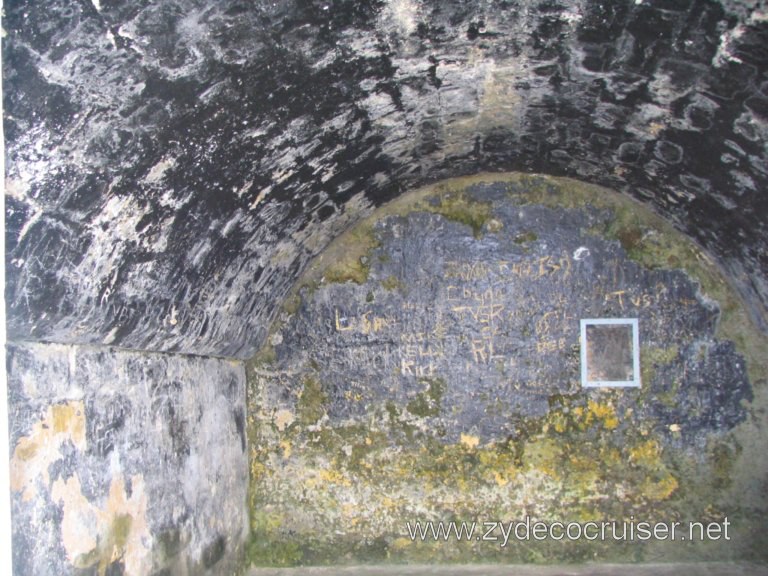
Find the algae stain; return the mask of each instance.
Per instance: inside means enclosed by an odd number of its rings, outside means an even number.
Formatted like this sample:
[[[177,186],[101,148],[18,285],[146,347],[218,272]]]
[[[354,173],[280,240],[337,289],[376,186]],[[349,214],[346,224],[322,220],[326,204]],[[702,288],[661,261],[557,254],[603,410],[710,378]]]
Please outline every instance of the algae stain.
[[[534,232],[530,231],[523,231],[518,234],[514,237],[513,242],[519,245],[521,245],[536,241],[538,237]]]
[[[111,532],[115,546],[121,549],[125,548],[129,537],[133,519],[129,514],[117,514],[112,521]]]
[[[412,414],[422,417],[439,416],[441,409],[441,404],[442,398],[446,390],[446,384],[444,380],[440,378],[433,378],[429,379],[421,379],[422,384],[427,384],[427,390],[420,393],[406,405],[407,410]]]
[[[325,414],[325,409],[324,405],[327,400],[327,397],[323,390],[321,382],[316,378],[309,376],[304,379],[304,385],[297,404],[298,419],[299,423],[305,426],[317,423]]]
[[[490,202],[483,202],[472,199],[466,192],[460,192],[450,191],[439,195],[435,201],[426,203],[422,208],[441,215],[446,218],[470,226],[476,239],[481,237],[484,225],[488,222],[491,217],[492,207]]]
[[[381,284],[384,289],[388,291],[394,291],[405,287],[400,279],[393,275],[388,276],[388,277],[381,281]]]

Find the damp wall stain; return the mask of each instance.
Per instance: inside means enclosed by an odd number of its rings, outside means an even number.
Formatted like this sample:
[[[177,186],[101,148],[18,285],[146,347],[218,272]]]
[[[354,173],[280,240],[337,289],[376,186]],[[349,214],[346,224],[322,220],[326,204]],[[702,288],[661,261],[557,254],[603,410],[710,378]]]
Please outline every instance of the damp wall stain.
[[[766,401],[765,337],[748,321],[736,295],[705,253],[657,217],[624,196],[569,180],[525,175],[483,175],[441,183],[399,198],[335,241],[294,287],[262,350],[248,365],[251,539],[248,558],[257,565],[327,564],[365,562],[542,562],[765,559],[759,539],[752,535],[767,504],[763,489],[768,473],[759,418]],[[550,522],[630,520],[731,522],[731,540],[682,544],[667,542],[510,542],[505,548],[485,542],[418,542],[409,537],[406,521],[520,521],[526,517]],[[639,318],[641,388],[582,389],[580,379],[579,318]],[[361,276],[326,272],[365,267]]]

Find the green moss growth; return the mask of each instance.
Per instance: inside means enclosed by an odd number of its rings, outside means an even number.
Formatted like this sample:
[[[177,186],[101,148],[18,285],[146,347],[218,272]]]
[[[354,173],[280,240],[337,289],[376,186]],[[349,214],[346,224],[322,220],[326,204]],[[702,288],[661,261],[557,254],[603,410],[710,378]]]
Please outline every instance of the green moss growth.
[[[441,401],[446,389],[445,380],[438,378],[432,379],[423,379],[419,381],[427,385],[427,390],[418,394],[416,397],[407,404],[407,410],[412,414],[422,417],[436,416],[440,414],[441,408]]]
[[[517,244],[521,245],[536,241],[538,237],[534,232],[530,231],[524,231],[519,233],[515,236],[513,241]]]
[[[370,257],[373,250],[379,245],[373,234],[373,228],[368,225],[359,225],[345,234],[345,244],[346,250],[341,254],[324,269],[323,276],[326,282],[335,283],[353,282],[357,284],[363,284],[367,281],[370,270]]]
[[[678,346],[674,345],[667,348],[647,347],[641,348],[640,355],[641,377],[641,383],[650,385],[654,381],[657,367],[669,364],[675,360],[679,356]]]
[[[732,478],[733,466],[741,452],[741,448],[737,443],[720,440],[712,444],[709,448],[708,454],[712,472],[713,486],[716,490],[724,490],[729,488],[732,483]]]
[[[662,404],[668,408],[673,408],[678,404],[680,389],[680,381],[675,378],[667,390],[656,392],[656,396],[662,403]]]
[[[363,284],[367,281],[370,269],[369,264],[362,258],[356,261],[350,260],[338,263],[326,270],[325,278],[328,283],[342,283],[351,281],[357,284]]]
[[[327,397],[323,391],[321,383],[316,378],[307,376],[304,381],[303,389],[297,403],[298,419],[302,425],[308,425],[315,424],[325,413],[325,404]]]
[[[466,192],[446,191],[430,202],[423,205],[424,209],[441,215],[450,220],[465,224],[471,228],[475,237],[479,238],[482,234],[483,228],[491,216],[491,203],[478,201],[471,198]]]
[[[393,275],[388,276],[388,277],[381,281],[381,285],[385,290],[390,291],[398,290],[403,288],[403,284],[400,279]]]
[[[249,364],[253,366],[267,366],[275,363],[277,359],[276,351],[272,345],[267,341],[257,353],[256,355],[249,360]]]
[[[262,512],[252,512],[252,530],[247,547],[246,554],[247,561],[250,565],[283,567],[301,564],[303,556],[300,544],[288,538],[274,538],[279,532],[283,519],[278,515],[269,515]]]

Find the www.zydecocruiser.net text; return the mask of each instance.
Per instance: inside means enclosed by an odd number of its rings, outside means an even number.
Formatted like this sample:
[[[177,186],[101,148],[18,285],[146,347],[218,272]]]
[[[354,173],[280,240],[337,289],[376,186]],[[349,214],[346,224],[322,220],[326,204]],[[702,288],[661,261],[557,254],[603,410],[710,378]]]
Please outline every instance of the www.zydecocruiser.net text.
[[[471,541],[490,542],[505,547],[511,540],[524,541],[562,540],[573,541],[582,540],[595,541],[640,542],[653,540],[688,541],[721,540],[730,540],[729,529],[730,523],[726,516],[722,522],[660,522],[636,521],[632,516],[629,521],[549,522],[534,520],[526,516],[524,520],[503,522],[498,521],[472,522],[444,522],[420,521],[406,522],[407,535],[411,541]]]

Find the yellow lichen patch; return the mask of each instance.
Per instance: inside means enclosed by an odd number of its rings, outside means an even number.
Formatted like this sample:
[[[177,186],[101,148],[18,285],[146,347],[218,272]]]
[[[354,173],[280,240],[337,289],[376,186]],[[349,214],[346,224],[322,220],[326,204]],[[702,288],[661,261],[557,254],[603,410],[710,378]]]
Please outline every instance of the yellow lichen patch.
[[[614,406],[608,403],[600,403],[589,400],[588,405],[590,412],[596,419],[600,421],[607,430],[612,430],[617,428],[619,422]]]
[[[63,511],[62,526],[62,542],[70,563],[79,568],[97,566],[99,575],[103,576],[110,564],[120,560],[123,564],[127,575],[147,574],[151,566],[150,551],[146,544],[151,538],[147,523],[147,499],[142,475],[131,476],[131,494],[128,498],[124,480],[121,476],[113,477],[108,497],[102,506],[96,505],[83,496],[79,477],[75,475],[65,481],[60,478],[53,483],[51,494],[53,501],[61,505]]]
[[[659,465],[660,447],[658,443],[654,440],[647,440],[634,447],[630,450],[629,457],[630,461],[638,465],[646,467],[655,467]]]
[[[280,440],[280,446],[283,452],[283,457],[287,459],[288,458],[290,458],[292,451],[292,446],[290,442],[286,440],[282,440],[281,442]]]
[[[351,486],[350,480],[344,475],[338,471],[333,469],[328,469],[319,471],[319,476],[322,481],[334,484],[345,486]]]
[[[675,477],[668,473],[667,472],[659,481],[646,480],[642,486],[642,494],[651,501],[660,501],[668,499],[676,490],[678,487],[678,482]]]
[[[559,477],[560,462],[562,454],[562,447],[560,443],[554,440],[547,438],[541,438],[527,444],[524,459],[525,463],[531,468],[543,473],[551,477]]]
[[[562,434],[567,430],[568,426],[568,420],[566,416],[560,412],[557,412],[552,414],[550,421],[553,429],[558,433]],[[579,411],[577,417],[581,415],[581,407],[575,409]],[[547,425],[547,429],[544,431],[548,431],[549,427]]]
[[[267,468],[265,464],[260,460],[256,457],[252,458],[250,469],[251,471],[251,478],[255,481],[260,479],[267,474]]]
[[[460,436],[460,443],[464,446],[471,449],[476,448],[479,444],[480,439],[476,436],[461,433]]]
[[[514,458],[509,452],[499,451],[492,445],[478,452],[478,458],[482,469],[487,477],[489,472],[494,482],[498,487],[504,487],[517,476],[518,470],[514,463]]]
[[[498,471],[493,471],[494,479],[498,486],[502,487],[508,484],[509,480],[508,476]]]
[[[36,481],[41,475],[44,479],[46,486],[50,484],[49,466],[61,458],[60,447],[67,440],[71,441],[77,449],[84,450],[86,446],[84,405],[82,401],[71,401],[66,403],[50,406],[42,420],[34,424],[29,435],[21,438],[16,445],[11,462],[11,489],[16,492],[23,492],[23,501],[31,501],[37,494]]]
[[[390,547],[395,550],[401,550],[407,548],[412,544],[412,540],[408,538],[402,537],[398,537],[391,542]]]

